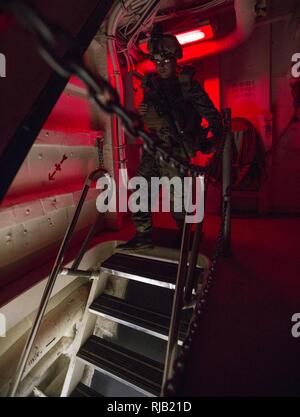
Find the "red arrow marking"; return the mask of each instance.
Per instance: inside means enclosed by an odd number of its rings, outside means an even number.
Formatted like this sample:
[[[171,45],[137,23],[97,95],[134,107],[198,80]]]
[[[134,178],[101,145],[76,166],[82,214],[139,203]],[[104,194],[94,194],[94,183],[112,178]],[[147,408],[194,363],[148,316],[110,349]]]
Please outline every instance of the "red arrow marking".
[[[62,161],[61,160],[60,164],[63,164],[64,161],[68,159],[68,158],[64,153]]]
[[[64,161],[68,159],[68,158],[64,153],[62,160],[59,164],[55,164],[55,170],[51,175],[49,172],[48,177],[49,181],[53,181],[56,173],[57,172],[61,171],[61,165],[62,165]]]
[[[56,173],[56,172],[55,170],[52,174],[48,174],[48,177],[49,181],[53,181],[54,179],[54,177]]]

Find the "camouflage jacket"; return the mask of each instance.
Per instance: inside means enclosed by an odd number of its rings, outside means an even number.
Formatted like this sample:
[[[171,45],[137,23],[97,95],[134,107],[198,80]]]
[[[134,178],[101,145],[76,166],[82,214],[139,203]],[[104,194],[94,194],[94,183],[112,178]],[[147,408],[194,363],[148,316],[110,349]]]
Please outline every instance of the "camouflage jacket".
[[[162,80],[154,73],[150,73],[143,78],[142,85],[144,93],[143,103],[147,105],[148,109],[146,113],[143,117],[145,123],[149,130],[154,133],[163,143],[166,148],[171,148],[182,155],[181,146],[177,143],[183,140],[189,152],[190,156],[194,155],[195,151],[201,150],[201,146],[206,140],[209,129],[216,140],[221,139],[223,129],[221,116],[206,93],[197,81],[193,80],[190,70],[185,68],[179,75],[170,80]],[[204,117],[208,123],[208,128],[203,128],[201,125]],[[181,134],[178,142],[176,137],[176,132]]]

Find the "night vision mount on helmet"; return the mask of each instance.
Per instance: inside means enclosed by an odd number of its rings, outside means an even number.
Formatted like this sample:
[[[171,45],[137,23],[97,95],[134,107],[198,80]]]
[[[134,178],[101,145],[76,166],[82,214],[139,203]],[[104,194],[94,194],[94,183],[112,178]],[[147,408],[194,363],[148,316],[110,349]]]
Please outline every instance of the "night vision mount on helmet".
[[[150,59],[155,60],[161,60],[169,58],[181,59],[183,55],[181,46],[179,42],[175,36],[170,34],[164,34],[162,30],[162,25],[156,25],[153,29],[151,36],[148,42],[148,48],[150,56]]]

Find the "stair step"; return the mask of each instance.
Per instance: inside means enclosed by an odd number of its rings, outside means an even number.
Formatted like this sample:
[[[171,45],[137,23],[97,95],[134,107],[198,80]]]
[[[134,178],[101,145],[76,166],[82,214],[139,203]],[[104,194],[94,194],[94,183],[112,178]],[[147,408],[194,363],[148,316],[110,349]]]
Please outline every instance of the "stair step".
[[[117,276],[150,284],[171,289],[175,289],[176,278],[177,274],[178,264],[173,262],[167,262],[149,258],[145,258],[138,256],[127,255],[120,253],[116,253],[102,263],[101,271]],[[204,270],[197,265],[196,271],[200,277]]]
[[[91,388],[82,383],[79,383],[70,396],[73,397],[103,397],[102,395]]]
[[[111,296],[106,294],[102,294],[93,302],[89,308],[90,312],[115,321],[119,323],[136,329],[152,335],[161,339],[168,340],[168,336],[170,324],[170,315],[165,314],[149,310],[149,309],[134,305],[122,299]],[[185,316],[181,321],[179,336],[180,342],[184,339],[188,329],[189,321],[192,310],[189,310]]]
[[[161,387],[163,374],[163,365],[139,354],[131,351],[108,340],[100,338],[92,335],[80,349],[78,353],[78,357],[85,362],[94,366],[99,371],[110,375],[148,396],[159,396]]]

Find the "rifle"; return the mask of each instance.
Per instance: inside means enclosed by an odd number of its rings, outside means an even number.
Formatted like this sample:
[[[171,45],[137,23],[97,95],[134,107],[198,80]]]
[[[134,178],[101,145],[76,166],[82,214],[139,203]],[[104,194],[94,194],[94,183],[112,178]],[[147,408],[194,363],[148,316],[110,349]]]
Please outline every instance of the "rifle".
[[[160,115],[165,118],[169,125],[171,132],[171,140],[175,148],[176,147],[181,146],[183,150],[187,159],[190,159],[190,155],[187,148],[185,141],[185,136],[184,132],[180,127],[178,122],[175,118],[173,112],[172,107],[167,97],[162,93],[157,81],[155,74],[150,74],[148,80],[148,85],[155,94],[155,99],[152,99],[151,101],[155,108],[156,112]]]
[[[192,155],[188,148],[187,143],[191,142],[189,138],[184,131],[180,126],[174,115],[170,102],[167,96],[163,94],[157,80],[157,79],[154,73],[148,75],[147,84],[151,91],[150,96],[150,102],[154,107],[157,113],[167,121],[170,128],[171,134],[171,140],[174,147],[180,147],[183,149],[185,156],[189,161]],[[209,129],[203,129],[203,137],[197,140],[198,144],[192,143],[193,149],[193,154],[198,150],[205,154],[209,154],[215,151],[214,147],[214,143],[213,139],[207,139],[206,137]],[[192,141],[195,142],[195,139]]]

